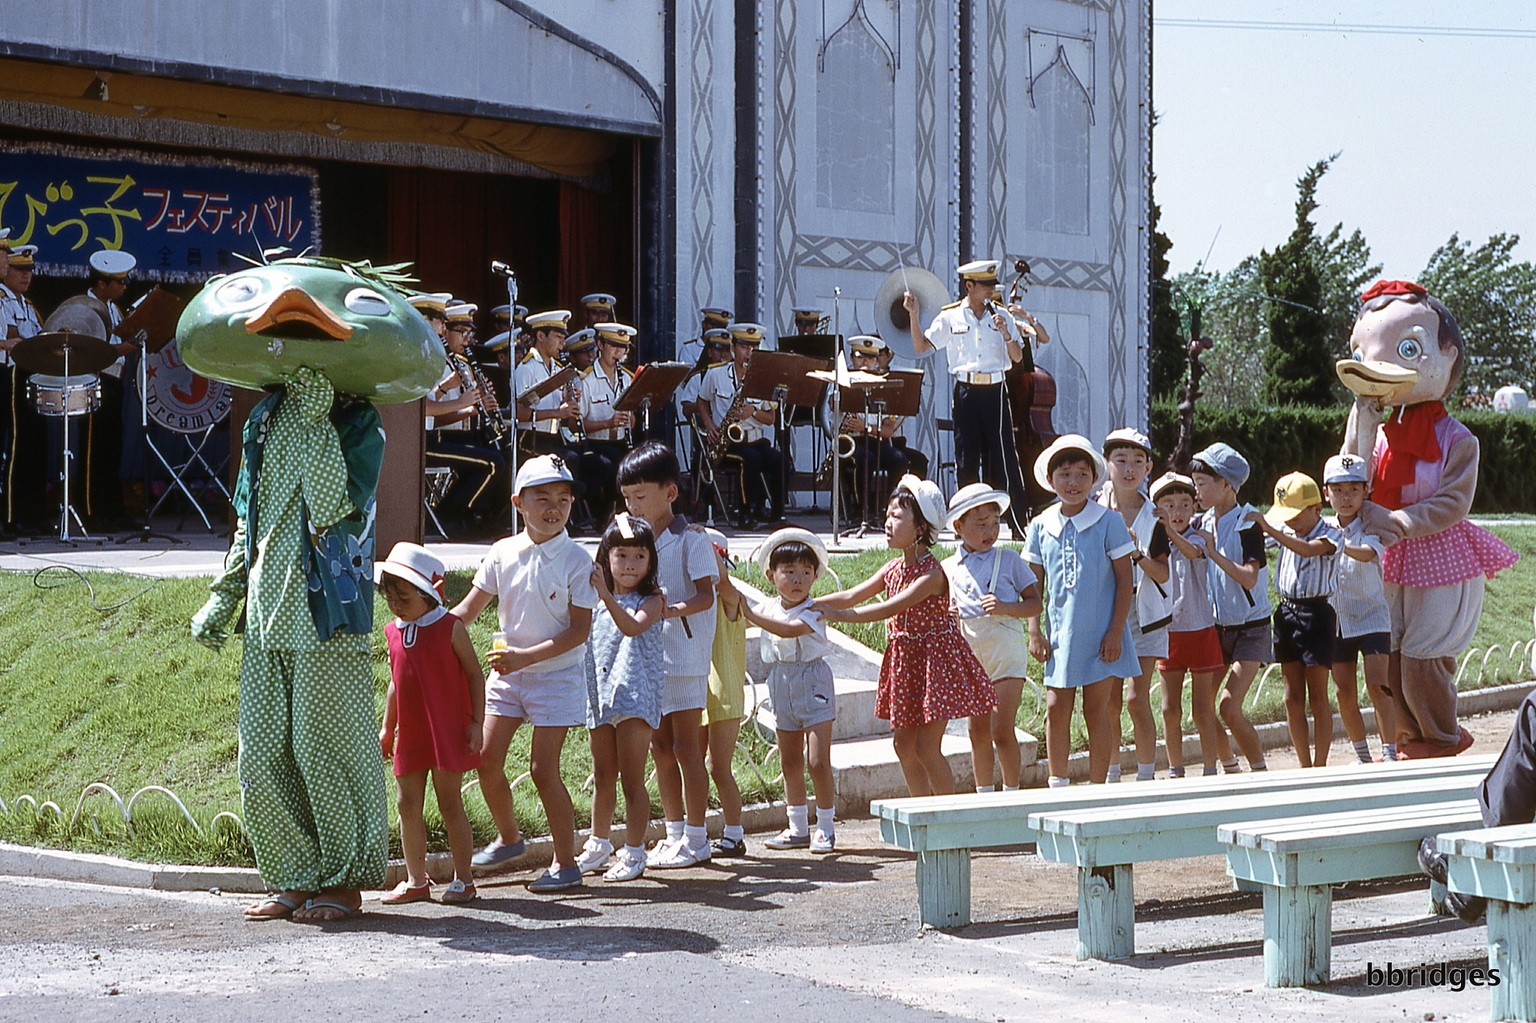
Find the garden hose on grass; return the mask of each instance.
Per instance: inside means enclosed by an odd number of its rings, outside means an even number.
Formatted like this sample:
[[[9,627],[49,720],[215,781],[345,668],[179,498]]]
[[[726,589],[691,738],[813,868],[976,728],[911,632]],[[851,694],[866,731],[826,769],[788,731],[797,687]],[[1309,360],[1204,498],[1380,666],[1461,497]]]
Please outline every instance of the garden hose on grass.
[[[151,580],[147,586],[131,596],[114,604],[103,606],[99,604],[91,582],[87,576],[78,570],[68,566],[50,565],[39,569],[33,574],[33,583],[36,588],[46,590],[58,588],[69,584],[71,580],[67,578],[61,581],[46,583],[42,580],[47,573],[56,572],[66,573],[85,584],[90,595],[90,603],[93,609],[104,613],[126,606],[160,583],[158,579]]]

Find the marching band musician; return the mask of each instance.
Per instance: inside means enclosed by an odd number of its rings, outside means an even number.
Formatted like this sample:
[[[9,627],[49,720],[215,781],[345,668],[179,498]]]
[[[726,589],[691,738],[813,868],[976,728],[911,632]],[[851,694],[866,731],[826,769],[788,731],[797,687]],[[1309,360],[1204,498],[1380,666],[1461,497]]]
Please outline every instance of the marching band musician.
[[[564,364],[577,370],[578,377],[586,372],[597,361],[598,355],[597,336],[594,330],[589,327],[569,335],[564,343],[562,351],[562,360]]]
[[[794,307],[792,313],[795,332],[798,335],[813,335],[818,333],[823,317],[823,312],[820,308],[812,307]]]
[[[422,293],[407,297],[407,302],[417,309],[427,321],[429,325],[441,340],[446,332],[445,310],[448,303],[452,301],[453,295],[446,293]]]
[[[600,323],[613,322],[617,299],[613,295],[602,293],[595,293],[581,297],[580,302],[584,311],[586,320],[585,327],[589,329]]]
[[[504,304],[492,310],[493,328],[497,331],[481,347],[494,356],[494,367],[488,368],[487,373],[495,391],[499,403],[503,409],[510,408],[512,404],[511,386],[512,368],[517,360],[514,352],[513,335],[522,333],[526,307],[519,305],[514,308]]]
[[[902,303],[909,315],[912,342],[917,355],[945,348],[953,381],[952,414],[956,456],[956,480],[958,487],[982,480],[996,489],[1004,489],[1012,495],[1011,514],[1015,538],[1022,536],[1020,512],[1028,507],[1014,439],[1011,411],[1004,382],[1009,367],[1025,358],[1020,306],[1005,312],[992,301],[998,284],[999,260],[976,260],[956,268],[963,296],[937,311],[925,332],[920,327],[920,301],[908,290]]]
[[[731,421],[739,425],[743,434],[743,442],[727,444],[725,452],[741,459],[743,496],[746,502],[745,519],[773,523],[783,520],[782,455],[764,435],[766,426],[774,422],[777,403],[745,398]],[[762,343],[765,331],[759,323],[736,323],[730,328],[732,360],[707,371],[702,378],[697,400],[698,415],[703,423],[708,447],[713,450],[720,438],[720,432],[731,424],[725,420],[742,386],[753,354]]]
[[[494,527],[505,508],[500,498],[508,493],[505,457],[482,440],[471,426],[482,396],[477,388],[464,382],[473,379],[467,358],[474,306],[463,303],[448,307],[442,294],[412,296],[411,302],[431,324],[442,323],[447,360],[444,374],[437,388],[426,398],[426,466],[452,468],[456,478],[444,499],[450,511],[470,532]]]
[[[629,448],[634,424],[633,413],[613,410],[614,405],[633,380],[634,374],[623,365],[638,332],[635,328],[615,322],[602,322],[594,327],[598,352],[597,361],[581,376],[580,403],[586,441],[582,457],[582,476],[589,484],[593,513],[598,522],[606,522],[617,506],[616,473],[618,465]]]
[[[729,336],[726,332],[727,355],[717,360],[714,353],[708,350],[710,331],[726,331],[733,318],[732,311],[723,307],[701,307],[701,325],[699,335],[680,344],[677,351],[677,361],[692,365],[695,369],[677,390],[680,423],[689,421],[697,413],[694,405],[697,400],[698,388],[704,372],[728,358]]]
[[[142,430],[137,406],[130,409],[125,399],[130,394],[137,400],[137,386],[130,387],[131,377],[127,376],[128,357],[138,352],[137,345],[109,333],[124,319],[118,303],[126,293],[129,275],[136,267],[136,257],[119,250],[100,250],[90,256],[89,296],[102,303],[107,312],[108,339],[118,356],[115,362],[102,371],[100,378],[100,404],[96,411],[87,416],[83,452],[85,485],[83,506],[87,522],[99,528],[109,528],[121,524],[124,517],[123,494],[125,483],[121,478],[120,470],[126,437]]]
[[[573,389],[568,386],[556,389],[536,400],[532,406],[517,403],[516,414],[524,451],[531,448],[532,453],[558,455],[572,467],[578,466],[579,452],[572,450],[561,435],[561,424],[574,425],[580,418],[578,403],[572,400]],[[532,351],[516,366],[512,389],[514,396],[521,396],[559,372],[561,368],[557,360],[567,338],[570,312],[566,310],[552,310],[529,315],[526,322],[532,334]]]
[[[845,417],[839,432],[850,434],[854,441],[852,461],[862,490],[867,479],[873,483],[873,475],[877,470],[887,474],[888,480],[898,480],[910,470],[907,453],[894,445],[893,439],[901,418],[894,416],[879,416],[869,411]],[[879,349],[884,343],[874,335],[856,335],[848,339],[852,369],[873,373],[877,371]]]
[[[875,335],[867,335],[865,347],[873,347],[873,355],[852,351],[851,362],[853,368],[889,377],[893,352],[883,339]],[[890,439],[892,445],[906,457],[910,472],[920,478],[928,478],[929,459],[925,454],[908,446],[907,440],[902,434],[902,418],[894,417],[894,425]]]
[[[46,423],[31,401],[26,386],[30,374],[20,371],[8,357],[18,341],[41,334],[41,318],[26,293],[31,286],[37,245],[20,245],[13,248],[6,241],[7,262],[0,288],[0,348],[7,356],[6,370],[10,381],[7,421],[9,431],[5,453],[4,504],[4,526],[7,534],[38,533],[46,529],[47,510],[46,491]]]

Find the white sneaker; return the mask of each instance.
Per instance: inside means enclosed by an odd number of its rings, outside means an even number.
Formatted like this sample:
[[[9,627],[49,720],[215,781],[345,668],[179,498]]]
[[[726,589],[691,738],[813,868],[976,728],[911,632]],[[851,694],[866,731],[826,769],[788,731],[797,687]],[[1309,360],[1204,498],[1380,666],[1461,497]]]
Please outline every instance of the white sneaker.
[[[809,851],[814,854],[829,854],[835,852],[835,834],[830,834],[820,829],[816,829],[811,838],[809,846]]]
[[[625,882],[639,878],[644,874],[647,864],[646,855],[633,856],[625,851],[621,850],[614,855],[612,864],[605,873],[603,878],[604,882]]]
[[[614,851],[610,840],[590,836],[586,841],[576,861],[576,866],[585,874],[602,873]]]
[[[710,850],[707,843],[701,848],[697,849],[689,845],[686,839],[682,839],[653,850],[648,857],[647,866],[652,869],[683,869],[710,860]]]

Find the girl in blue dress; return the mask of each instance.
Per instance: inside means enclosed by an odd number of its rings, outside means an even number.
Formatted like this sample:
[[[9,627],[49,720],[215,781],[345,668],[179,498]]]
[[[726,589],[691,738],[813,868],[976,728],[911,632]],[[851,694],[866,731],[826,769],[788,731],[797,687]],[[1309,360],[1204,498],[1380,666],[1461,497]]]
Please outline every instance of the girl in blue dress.
[[[650,798],[646,788],[645,769],[653,731],[659,726],[665,677],[662,624],[664,601],[658,581],[657,555],[653,534],[645,520],[620,512],[604,533],[596,554],[592,582],[602,602],[593,615],[586,667],[588,694],[587,722],[595,779],[591,834],[576,862],[584,874],[604,872],[604,881],[630,881],[642,875],[646,864],[644,838],[650,815]],[[625,792],[626,844],[616,853],[609,837],[616,804],[615,783],[621,781]]]
[[[1051,787],[1067,785],[1071,722],[1076,690],[1081,688],[1089,741],[1089,780],[1101,784],[1117,751],[1113,692],[1123,678],[1138,674],[1139,665],[1127,621],[1133,594],[1132,560],[1138,550],[1122,519],[1089,498],[1106,469],[1098,451],[1080,434],[1059,437],[1038,458],[1034,467],[1035,479],[1061,499],[1030,521],[1024,555],[1043,587],[1049,636],[1039,615],[1029,620],[1031,655],[1044,663],[1047,692],[1047,750]]]

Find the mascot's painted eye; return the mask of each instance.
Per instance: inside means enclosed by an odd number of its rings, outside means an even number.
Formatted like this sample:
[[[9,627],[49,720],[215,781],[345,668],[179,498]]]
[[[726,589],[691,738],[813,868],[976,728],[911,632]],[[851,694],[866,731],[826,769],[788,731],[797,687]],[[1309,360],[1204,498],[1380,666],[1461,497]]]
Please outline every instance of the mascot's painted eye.
[[[1351,352],[1351,357],[1354,361],[1363,362],[1363,354],[1357,349]]]
[[[268,289],[268,282],[259,277],[247,275],[232,278],[218,288],[215,297],[218,303],[229,308],[238,308],[254,304]]]
[[[1418,340],[1411,338],[1406,338],[1400,342],[1398,349],[1398,353],[1403,360],[1413,361],[1418,359],[1422,353],[1422,346]]]
[[[358,287],[354,289],[347,294],[344,300],[345,307],[351,312],[364,315],[387,316],[391,310],[388,300],[377,292],[367,288]]]

